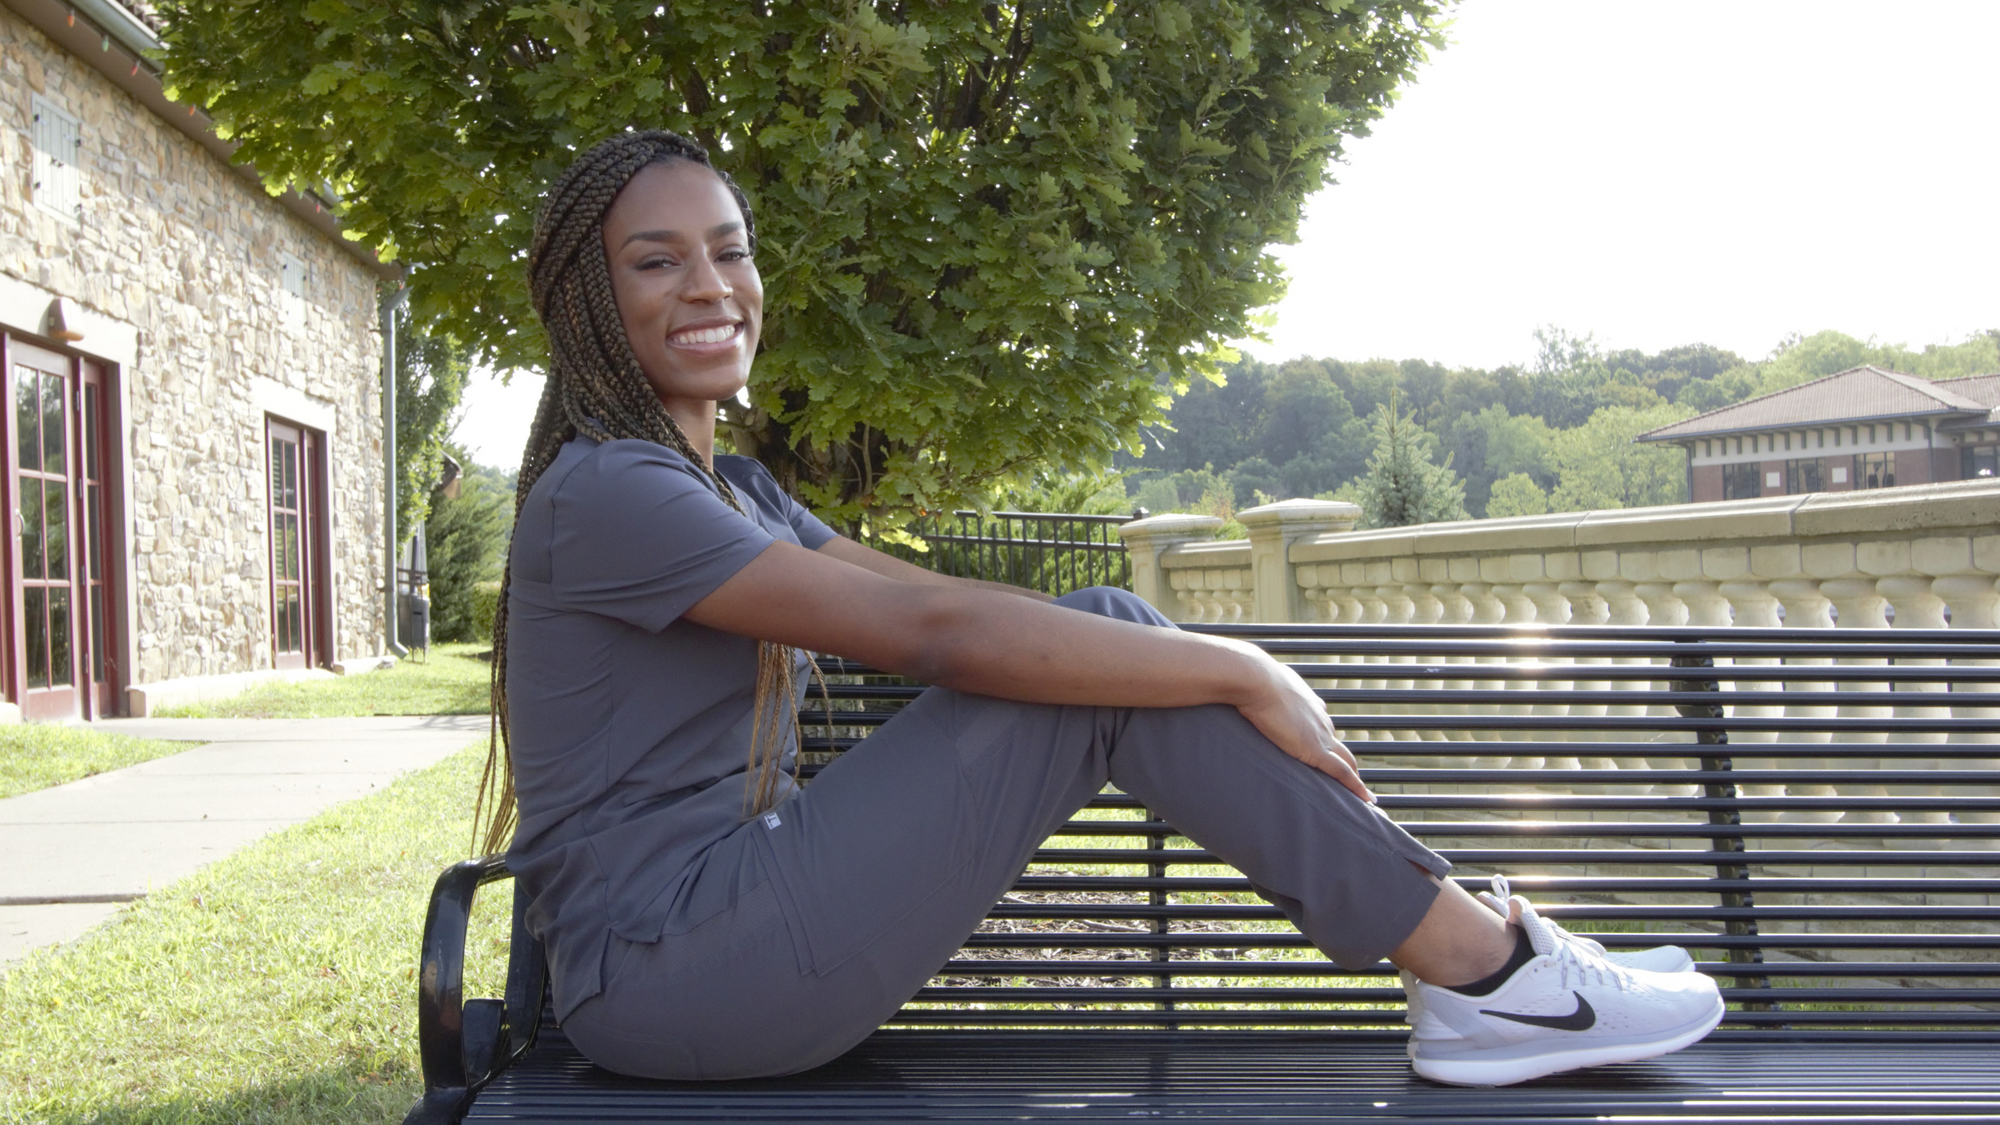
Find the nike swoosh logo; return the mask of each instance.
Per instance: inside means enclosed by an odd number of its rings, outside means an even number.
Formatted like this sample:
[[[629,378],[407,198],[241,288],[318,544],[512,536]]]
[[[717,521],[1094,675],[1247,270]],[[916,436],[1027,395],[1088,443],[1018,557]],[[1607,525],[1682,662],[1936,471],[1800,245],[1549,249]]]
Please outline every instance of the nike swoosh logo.
[[[1545,1016],[1511,1013],[1493,1010],[1481,1010],[1481,1014],[1492,1016],[1523,1024],[1559,1030],[1579,1032],[1591,1029],[1595,1023],[1595,1012],[1580,993],[1572,992],[1577,1001],[1577,1008],[1572,1014],[1561,1016]]]

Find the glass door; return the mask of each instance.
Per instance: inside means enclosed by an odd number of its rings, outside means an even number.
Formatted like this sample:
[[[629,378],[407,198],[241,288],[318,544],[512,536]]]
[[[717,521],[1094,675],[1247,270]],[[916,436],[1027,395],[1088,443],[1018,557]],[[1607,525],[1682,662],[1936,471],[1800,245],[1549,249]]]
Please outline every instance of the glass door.
[[[71,360],[59,354],[10,341],[12,395],[14,566],[16,688],[25,719],[65,718],[79,714],[80,701],[76,688],[77,610],[75,563],[77,542],[70,433],[73,414]]]
[[[266,424],[269,473],[268,493],[274,666],[281,669],[319,666],[329,658],[323,650],[327,627],[320,588],[324,534],[317,517],[323,503],[319,487],[319,434],[271,418]]]

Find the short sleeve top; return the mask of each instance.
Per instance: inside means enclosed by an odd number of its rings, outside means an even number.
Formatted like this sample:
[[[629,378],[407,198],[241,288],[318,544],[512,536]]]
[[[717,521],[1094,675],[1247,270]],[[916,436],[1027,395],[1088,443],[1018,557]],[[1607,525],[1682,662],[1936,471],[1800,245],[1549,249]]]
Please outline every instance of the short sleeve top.
[[[686,621],[682,615],[778,540],[816,550],[836,534],[788,496],[756,460],[722,454],[714,462],[745,510],[732,509],[701,469],[667,447],[634,439],[600,443],[580,436],[567,443],[524,500],[513,535],[507,633],[510,743],[521,821],[507,860],[531,897],[528,926],[548,944],[558,1017],[601,990],[601,961],[608,934],[643,943],[658,940],[690,869],[705,849],[741,824],[758,642]]]

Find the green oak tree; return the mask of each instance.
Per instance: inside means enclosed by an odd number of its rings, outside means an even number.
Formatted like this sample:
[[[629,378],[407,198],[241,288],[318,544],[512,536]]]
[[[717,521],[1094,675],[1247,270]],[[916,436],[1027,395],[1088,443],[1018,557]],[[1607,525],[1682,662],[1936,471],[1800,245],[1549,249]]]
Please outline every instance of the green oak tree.
[[[162,0],[166,67],[176,93],[208,108],[270,183],[336,192],[345,229],[410,266],[416,318],[467,344],[475,360],[502,369],[535,367],[545,350],[526,298],[522,259],[541,190],[580,147],[626,127],[668,127],[699,138],[747,190],[757,214],[768,317],[750,405],[727,408],[726,429],[832,519],[853,525],[973,495],[1043,465],[1099,467],[1195,379],[1211,376],[1253,311],[1281,296],[1282,271],[1266,247],[1295,239],[1302,201],[1325,183],[1346,138],[1364,134],[1438,37],[1443,0],[1217,0],[1128,4],[1105,0],[805,0],[430,0],[409,4]]]
[[[1441,444],[1453,456],[1453,465],[1465,479],[1468,508],[1490,515],[1489,496],[1499,479],[1518,474],[1533,478],[1541,488],[1553,483],[1556,475],[1547,462],[1547,447],[1553,432],[1538,416],[1511,414],[1505,404],[1495,403],[1475,412],[1460,413],[1438,428]]]
[[[1550,442],[1550,458],[1559,478],[1549,497],[1549,510],[1561,512],[1653,506],[1687,501],[1686,456],[1678,446],[1636,443],[1635,437],[1692,415],[1691,409],[1661,403],[1642,409],[1614,405],[1599,409],[1581,426],[1554,434]]]
[[[1486,518],[1500,518],[1546,514],[1550,498],[1529,474],[1516,472],[1503,477],[1493,483],[1485,511]]]

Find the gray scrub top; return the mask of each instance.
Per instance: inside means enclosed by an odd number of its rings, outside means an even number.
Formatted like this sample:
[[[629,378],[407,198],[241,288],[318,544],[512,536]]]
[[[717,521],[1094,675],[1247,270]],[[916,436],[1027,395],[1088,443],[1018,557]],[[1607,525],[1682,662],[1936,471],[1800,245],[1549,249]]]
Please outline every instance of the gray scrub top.
[[[558,1019],[602,990],[602,960],[610,935],[646,944],[660,939],[704,850],[742,824],[758,642],[682,620],[682,615],[777,540],[817,549],[836,534],[787,495],[756,460],[723,454],[714,460],[748,514],[731,509],[700,469],[670,449],[637,439],[599,443],[580,436],[568,443],[536,483],[521,509],[512,540],[507,673],[511,749],[521,820],[507,862],[531,895],[528,926],[547,943]],[[807,670],[802,656],[797,680],[803,693]],[[789,775],[781,783],[780,800],[791,795]]]

